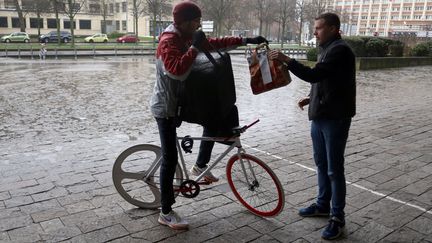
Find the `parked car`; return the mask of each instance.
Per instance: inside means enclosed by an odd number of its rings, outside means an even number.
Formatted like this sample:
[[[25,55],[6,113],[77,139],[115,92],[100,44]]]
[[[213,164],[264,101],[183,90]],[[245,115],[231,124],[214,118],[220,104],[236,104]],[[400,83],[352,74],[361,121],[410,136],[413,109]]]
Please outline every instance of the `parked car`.
[[[127,34],[123,36],[122,36],[118,38],[117,37],[117,42],[120,43],[134,43],[139,42],[139,38],[134,34]]]
[[[53,42],[57,42],[58,38],[57,35],[57,31],[52,31],[47,34],[39,36],[39,41],[44,43]],[[69,31],[60,31],[60,38],[61,42],[67,43],[71,41],[72,37]]]
[[[93,43],[100,42],[107,43],[109,39],[108,38],[106,34],[102,34],[98,33],[99,34],[95,34],[91,36],[85,38],[84,41],[86,42]]]
[[[27,43],[30,42],[30,39],[27,33],[23,32],[15,32],[8,35],[6,35],[0,38],[1,42],[7,42],[5,43],[16,42],[23,42]]]

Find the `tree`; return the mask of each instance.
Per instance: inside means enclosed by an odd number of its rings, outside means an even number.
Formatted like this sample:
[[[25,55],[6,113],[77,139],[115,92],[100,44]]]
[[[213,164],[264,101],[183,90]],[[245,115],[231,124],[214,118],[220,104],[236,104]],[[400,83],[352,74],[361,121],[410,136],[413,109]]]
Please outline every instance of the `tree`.
[[[232,27],[235,21],[234,20],[232,24],[227,22],[232,21],[233,15],[235,15],[235,0],[199,0],[198,3],[202,10],[203,14],[203,18],[209,20],[213,20],[214,24],[214,34],[217,38],[222,35],[224,26],[230,28]]]
[[[41,32],[40,34],[41,25],[40,24],[42,19],[41,16],[46,13],[48,13],[51,9],[51,4],[49,0],[41,0],[35,1],[31,0],[27,0],[28,4],[24,4],[25,2],[24,0],[22,1],[23,5],[23,10],[27,12],[28,13],[33,13],[36,15],[37,19],[38,36],[40,36]]]
[[[52,5],[52,10],[54,11],[56,20],[56,24],[57,36],[60,36],[60,25],[59,14],[62,8],[63,3],[59,1],[62,1],[60,0],[50,0],[50,2]],[[57,42],[59,46],[61,42],[60,38],[57,38]]]
[[[302,32],[303,26],[305,19],[305,11],[307,6],[305,0],[297,0],[296,3],[295,14],[295,18],[298,23],[298,31],[299,35],[298,36],[299,46],[301,45],[302,37]]]
[[[106,33],[107,26],[106,21],[108,14],[108,4],[109,0],[100,0],[100,4],[97,4],[95,9],[92,9],[90,6],[90,12],[92,12],[94,11],[98,13],[102,16],[103,21],[102,22],[101,31],[102,33]]]
[[[309,32],[312,33],[313,31],[314,21],[316,17],[325,12],[328,11],[329,4],[329,0],[309,0],[311,1],[306,4],[305,20],[306,18],[307,20],[310,24]]]
[[[134,33],[138,36],[138,23],[139,17],[143,16],[143,15],[146,11],[146,1],[148,0],[132,0],[132,4],[131,11],[133,18]],[[152,0],[156,2],[158,0]]]
[[[261,35],[262,35],[262,31],[263,23],[266,17],[266,10],[267,0],[254,0],[256,1],[256,5],[257,15],[259,22],[259,30],[258,34]]]
[[[14,0],[15,8],[17,12],[20,24],[20,30],[21,32],[25,32],[26,27],[25,24],[25,17],[21,6],[20,5],[18,0]]]
[[[222,30],[222,28],[221,28],[221,32],[220,34],[226,35],[230,35],[230,33],[229,33],[233,28],[238,23],[241,18],[240,11],[241,10],[243,5],[241,1],[235,0],[236,1],[232,1],[231,6],[227,9],[226,14],[226,16],[222,22],[222,26],[221,27],[224,27],[225,31]]]
[[[74,32],[75,26],[74,19],[76,15],[81,9],[83,6],[85,2],[85,0],[65,0],[64,4],[60,5],[62,6],[62,11],[68,18],[69,16],[70,26],[70,30],[72,38],[72,45],[73,47],[75,43]],[[58,35],[58,39],[60,39],[60,35]]]
[[[281,34],[281,48],[283,48],[283,45],[285,40],[286,28],[288,24],[294,13],[295,5],[293,1],[291,0],[279,0],[279,6],[278,4],[279,10],[277,16],[277,21],[280,25],[282,29]]]
[[[169,0],[145,0],[145,5],[142,12],[139,14],[146,13],[152,17],[153,29],[153,47],[155,47],[156,43],[156,30],[158,26],[158,22],[162,19],[162,17],[167,15],[170,11],[171,9],[171,5]],[[138,30],[138,16],[135,21],[136,25],[136,30]],[[140,0],[133,0],[134,2],[138,2]],[[139,12],[137,10],[137,17]],[[139,8],[136,9],[139,10]]]

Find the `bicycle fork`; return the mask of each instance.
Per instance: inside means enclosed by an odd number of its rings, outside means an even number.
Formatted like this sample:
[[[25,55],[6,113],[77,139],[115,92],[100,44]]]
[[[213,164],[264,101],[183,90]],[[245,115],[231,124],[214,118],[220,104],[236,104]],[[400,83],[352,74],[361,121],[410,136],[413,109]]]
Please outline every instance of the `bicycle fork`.
[[[255,189],[255,187],[259,187],[259,184],[256,177],[255,173],[249,160],[245,160],[242,158],[242,154],[244,151],[243,149],[239,149],[238,153],[239,161],[240,162],[243,173],[244,174],[247,185],[249,185],[249,189],[250,191],[254,191]],[[247,171],[247,170],[249,170],[252,176],[252,177],[253,180],[251,184]]]

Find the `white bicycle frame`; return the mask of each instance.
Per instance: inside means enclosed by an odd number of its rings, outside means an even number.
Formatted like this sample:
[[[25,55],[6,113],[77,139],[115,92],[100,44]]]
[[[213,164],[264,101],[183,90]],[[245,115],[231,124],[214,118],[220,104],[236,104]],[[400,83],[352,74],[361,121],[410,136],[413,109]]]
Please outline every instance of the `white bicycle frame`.
[[[179,163],[185,177],[185,180],[189,180],[189,174],[186,168],[186,164],[181,147],[179,141],[186,138],[196,141],[202,141],[225,142],[233,142],[224,152],[220,154],[216,160],[212,162],[210,166],[197,177],[195,179],[196,182],[200,181],[208,171],[212,170],[222,159],[236,147],[238,148],[237,154],[241,159],[241,154],[246,152],[241,146],[240,136],[236,136],[228,139],[224,137],[177,137],[176,144],[179,156],[180,161]],[[148,172],[149,172],[143,179],[145,182],[149,177],[151,175],[153,175],[160,165],[162,160],[162,156],[157,162],[153,164]],[[243,171],[247,171],[246,170],[242,162],[242,167]],[[253,171],[252,172],[254,175]]]

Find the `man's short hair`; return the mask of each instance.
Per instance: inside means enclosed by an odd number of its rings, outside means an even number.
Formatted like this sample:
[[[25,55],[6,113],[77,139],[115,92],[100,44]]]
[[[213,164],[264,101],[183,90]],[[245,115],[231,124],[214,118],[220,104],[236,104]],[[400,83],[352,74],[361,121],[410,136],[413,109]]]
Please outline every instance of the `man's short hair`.
[[[337,14],[328,12],[326,13],[324,13],[315,18],[315,20],[323,19],[326,25],[329,26],[335,26],[337,29],[338,31],[340,28],[340,20]]]

